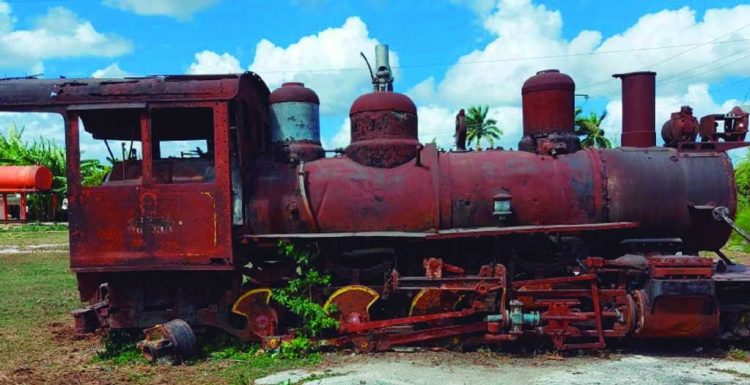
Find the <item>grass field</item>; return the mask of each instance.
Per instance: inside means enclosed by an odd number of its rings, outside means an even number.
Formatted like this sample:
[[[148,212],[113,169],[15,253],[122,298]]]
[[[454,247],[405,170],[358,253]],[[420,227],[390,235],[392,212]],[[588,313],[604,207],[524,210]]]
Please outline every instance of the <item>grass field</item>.
[[[75,278],[68,270],[67,232],[12,232],[0,230],[0,384],[172,384],[248,384],[253,379],[280,370],[318,364],[321,360],[318,355],[302,360],[291,360],[272,358],[266,354],[258,355],[248,354],[246,348],[234,346],[216,346],[201,358],[187,365],[169,367],[148,364],[129,352],[118,354],[112,359],[102,359],[98,354],[103,348],[100,335],[92,335],[81,338],[74,334],[69,312],[81,305],[78,299]]]

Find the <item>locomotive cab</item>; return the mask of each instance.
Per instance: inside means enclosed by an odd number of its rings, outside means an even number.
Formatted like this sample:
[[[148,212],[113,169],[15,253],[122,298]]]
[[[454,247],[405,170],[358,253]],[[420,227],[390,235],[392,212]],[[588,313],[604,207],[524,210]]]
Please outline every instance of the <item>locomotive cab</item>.
[[[82,298],[89,299],[100,280],[94,278],[89,285],[86,273],[158,270],[202,271],[233,270],[235,232],[241,231],[243,223],[243,208],[250,164],[265,152],[268,145],[268,88],[256,74],[248,73],[231,75],[168,76],[116,79],[11,79],[0,82],[0,109],[4,111],[57,113],[63,117],[65,124],[70,230],[71,268],[80,275]],[[91,146],[101,146],[112,163],[111,171],[100,186],[89,186],[80,176]]]
[[[68,160],[71,213],[75,211],[71,225],[71,267],[77,271],[89,271],[103,266],[134,270],[140,267],[153,268],[155,259],[162,266],[179,265],[207,269],[230,269],[232,259],[231,226],[217,219],[231,216],[230,164],[228,104],[224,102],[198,103],[161,103],[124,106],[73,106],[66,110],[66,130],[69,144],[79,143],[84,131],[103,142],[113,161],[112,170],[100,186],[83,186],[80,179],[80,146],[68,145]],[[109,141],[123,141],[123,157],[114,156]]]

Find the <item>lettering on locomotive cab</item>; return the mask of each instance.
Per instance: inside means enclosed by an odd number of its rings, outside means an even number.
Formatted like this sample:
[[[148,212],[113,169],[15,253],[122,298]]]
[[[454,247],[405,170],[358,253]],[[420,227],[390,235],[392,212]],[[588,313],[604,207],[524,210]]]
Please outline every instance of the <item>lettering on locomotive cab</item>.
[[[168,233],[174,231],[175,224],[173,220],[166,218],[144,217],[139,217],[131,220],[128,225],[130,231],[138,234],[142,234],[146,232],[151,233]]]

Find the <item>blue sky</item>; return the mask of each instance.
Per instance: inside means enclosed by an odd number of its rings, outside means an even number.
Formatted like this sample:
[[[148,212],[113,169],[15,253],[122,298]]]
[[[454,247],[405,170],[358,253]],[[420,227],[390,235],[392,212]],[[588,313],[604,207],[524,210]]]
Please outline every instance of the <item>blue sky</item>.
[[[587,110],[609,112],[604,125],[609,137],[618,140],[620,123],[619,83],[610,77],[611,73],[650,69],[658,72],[657,127],[683,104],[691,104],[698,115],[728,111],[733,105],[745,103],[750,89],[750,7],[739,1],[715,1],[477,0],[373,0],[351,1],[315,0],[242,1],[236,0],[0,0],[0,77],[43,73],[45,77],[73,77],[232,72],[254,69],[274,88],[284,81],[303,81],[320,94],[324,145],[328,147],[346,146],[348,139],[346,115],[351,102],[368,88],[368,77],[359,52],[371,55],[376,42],[390,44],[396,69],[396,89],[411,96],[419,106],[421,139],[450,145],[455,111],[470,104],[487,104],[505,133],[501,145],[515,147],[520,135],[520,87],[524,79],[541,69],[557,67],[575,77],[579,91],[591,97],[577,101]],[[57,118],[1,114],[0,131],[12,122],[27,127],[27,136],[42,135],[62,142],[62,131]],[[89,142],[86,156],[101,157],[104,149]]]

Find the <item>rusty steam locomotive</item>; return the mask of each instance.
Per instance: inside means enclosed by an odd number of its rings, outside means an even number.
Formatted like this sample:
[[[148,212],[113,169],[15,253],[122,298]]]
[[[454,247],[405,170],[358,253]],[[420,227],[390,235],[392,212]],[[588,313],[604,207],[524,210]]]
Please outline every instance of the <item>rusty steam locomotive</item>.
[[[351,107],[351,144],[328,158],[319,141],[318,96],[300,83],[288,83],[271,93],[258,75],[168,76],[118,79],[0,80],[0,111],[56,112],[64,117],[68,166],[71,270],[77,275],[80,297],[91,305],[74,313],[77,329],[150,328],[142,347],[147,355],[188,355],[195,345],[192,328],[214,327],[273,348],[290,335],[291,324],[271,298],[271,290],[295,274],[294,266],[276,253],[279,240],[317,245],[319,266],[333,276],[333,284],[317,293],[321,302],[334,303],[340,328],[323,342],[368,351],[430,341],[500,343],[534,336],[548,339],[557,349],[603,348],[609,340],[632,338],[746,339],[750,334],[750,271],[720,254],[729,236],[737,200],[733,169],[725,150],[744,146],[749,114],[741,109],[697,120],[685,107],[663,126],[664,147],[655,146],[655,72],[622,73],[623,111],[622,148],[584,150],[574,132],[574,81],[557,70],[540,71],[523,84],[523,136],[517,150],[443,151],[418,141],[417,108],[407,96],[393,91],[386,46],[378,46],[373,92],[360,96]],[[80,138],[84,130],[95,139],[140,143],[141,154],[131,150],[117,162],[101,187],[83,187],[80,172]],[[206,149],[170,157],[165,146],[173,141],[202,141]],[[698,255],[701,250],[717,253],[717,261]]]

